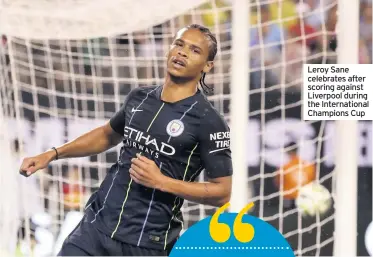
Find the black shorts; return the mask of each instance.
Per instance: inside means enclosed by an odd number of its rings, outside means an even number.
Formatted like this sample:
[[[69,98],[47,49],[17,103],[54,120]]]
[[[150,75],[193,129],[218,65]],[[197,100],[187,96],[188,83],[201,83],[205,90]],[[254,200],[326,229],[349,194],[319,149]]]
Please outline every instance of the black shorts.
[[[86,216],[85,215],[80,223],[66,239],[63,244],[58,256],[168,256],[170,252],[161,250],[150,249],[124,243],[116,240],[101,232],[86,220]]]

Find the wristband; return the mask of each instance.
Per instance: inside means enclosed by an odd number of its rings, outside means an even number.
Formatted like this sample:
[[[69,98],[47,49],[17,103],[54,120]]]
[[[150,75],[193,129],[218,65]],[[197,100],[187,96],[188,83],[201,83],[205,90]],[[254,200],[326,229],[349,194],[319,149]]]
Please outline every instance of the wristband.
[[[56,148],[54,147],[51,148],[56,152],[56,155],[55,160],[58,160],[58,152]]]

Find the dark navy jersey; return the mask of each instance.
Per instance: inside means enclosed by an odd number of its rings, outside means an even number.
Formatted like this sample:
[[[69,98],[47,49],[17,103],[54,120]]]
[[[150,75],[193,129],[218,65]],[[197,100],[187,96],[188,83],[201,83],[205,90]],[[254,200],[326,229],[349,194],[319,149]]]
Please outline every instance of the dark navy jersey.
[[[168,103],[161,100],[162,86],[137,88],[131,91],[120,110],[110,120],[111,128],[124,137],[119,159],[111,168],[99,189],[91,198],[87,205],[87,213],[92,223],[96,225],[97,229],[120,241],[138,246],[156,249],[164,249],[178,237],[182,227],[183,218],[180,209],[184,200],[172,194],[145,187],[133,181],[130,176],[129,171],[132,159],[139,153],[154,161],[158,166],[163,174],[172,178],[189,182],[194,182],[204,168],[208,178],[216,178],[232,175],[232,169],[229,128],[221,115],[216,111],[203,94],[198,91],[195,95],[174,103]]]

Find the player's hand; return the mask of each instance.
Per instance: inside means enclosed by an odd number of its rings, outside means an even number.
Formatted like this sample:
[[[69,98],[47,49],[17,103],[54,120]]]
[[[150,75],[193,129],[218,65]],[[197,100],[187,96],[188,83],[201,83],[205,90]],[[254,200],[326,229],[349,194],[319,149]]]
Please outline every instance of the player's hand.
[[[164,182],[165,176],[166,175],[163,175],[158,167],[155,162],[139,154],[137,154],[137,158],[133,158],[131,161],[132,163],[131,167],[129,171],[131,178],[137,183],[150,188],[160,189],[162,186],[162,182]]]
[[[49,151],[33,157],[28,157],[24,159],[20,168],[20,174],[28,177],[37,171],[41,169],[42,169],[46,168],[49,163],[53,160],[55,155],[53,151]]]

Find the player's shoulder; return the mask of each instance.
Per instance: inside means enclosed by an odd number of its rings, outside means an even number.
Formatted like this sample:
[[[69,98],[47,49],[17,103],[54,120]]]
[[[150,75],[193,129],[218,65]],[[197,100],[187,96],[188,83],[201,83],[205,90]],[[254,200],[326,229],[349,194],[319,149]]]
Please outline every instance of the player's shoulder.
[[[204,124],[216,125],[221,124],[225,126],[227,124],[225,120],[224,115],[216,109],[213,105],[207,98],[206,96],[202,96],[200,103],[200,108],[199,112],[201,116],[201,120],[202,120]]]
[[[131,90],[129,94],[129,95],[133,96],[137,95],[148,94],[156,90],[159,86],[153,85],[149,86],[143,86],[137,87]]]
[[[131,90],[128,94],[126,98],[127,98],[126,100],[127,102],[132,99],[137,98],[143,98],[147,96],[145,95],[148,95],[156,90],[159,86],[153,85],[155,86],[151,85],[153,86],[142,86],[131,89]]]

